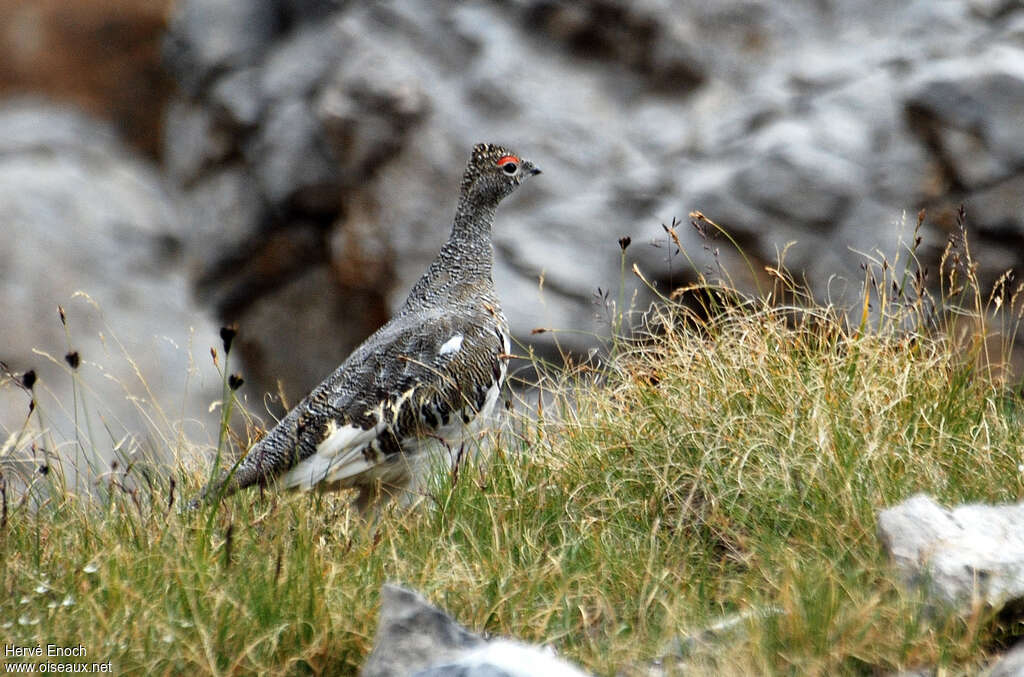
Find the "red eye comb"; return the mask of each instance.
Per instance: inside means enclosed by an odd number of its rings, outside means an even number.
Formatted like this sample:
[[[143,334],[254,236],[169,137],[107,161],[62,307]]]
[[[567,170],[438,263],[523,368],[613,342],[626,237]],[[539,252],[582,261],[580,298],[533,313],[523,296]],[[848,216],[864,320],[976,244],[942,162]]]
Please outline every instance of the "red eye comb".
[[[500,166],[510,162],[520,163],[520,160],[517,156],[509,154],[511,155],[505,155],[498,159],[496,165]]]

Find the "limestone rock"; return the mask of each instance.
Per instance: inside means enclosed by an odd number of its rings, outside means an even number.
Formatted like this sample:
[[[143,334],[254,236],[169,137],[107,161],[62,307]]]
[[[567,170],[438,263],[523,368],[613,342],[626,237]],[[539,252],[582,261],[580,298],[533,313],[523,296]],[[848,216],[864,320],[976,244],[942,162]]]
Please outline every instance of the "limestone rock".
[[[225,160],[233,148],[232,141],[225,131],[219,127],[212,109],[198,106],[191,102],[179,99],[171,103],[167,112],[165,133],[174,140],[174,144],[167,144],[164,155],[164,163],[171,176],[182,186],[189,186],[208,168],[213,168],[218,161]]]
[[[77,107],[108,122],[131,144],[153,157],[159,151],[163,108],[173,90],[173,83],[161,67],[161,42],[172,0],[32,0],[0,0],[0,96],[25,95],[42,96]]]
[[[997,45],[975,56],[953,58],[924,66],[910,86],[906,101],[907,109],[919,118],[919,129],[934,146],[951,175],[951,180],[968,189],[982,188],[1013,173],[1024,153],[1024,112],[1020,105],[1024,98],[1024,50],[1006,45]]]
[[[194,94],[199,92],[216,73],[247,66],[257,61],[265,51],[269,42],[281,29],[276,4],[273,0],[252,0],[248,2],[236,2],[232,0],[204,0],[200,2],[177,2],[164,47],[165,63],[185,90]]]
[[[287,283],[276,287],[237,315],[240,327],[276,327],[277,331],[264,334],[240,333],[237,342],[239,354],[249,366],[245,374],[256,382],[273,384],[276,395],[278,382],[292,407],[331,372],[318,370],[316,365],[341,363],[365,337],[388,319],[381,310],[383,303],[378,292],[371,288],[338,286],[327,266],[317,266],[299,274]],[[250,403],[254,412],[261,415],[267,412],[264,403],[258,400],[260,393],[254,393]],[[296,362],[293,355],[296,346],[301,346],[312,359]],[[285,411],[275,402],[269,409],[280,416]],[[325,336],[330,336],[332,340],[321,340]]]
[[[509,640],[487,640],[468,631],[413,591],[391,584],[385,584],[381,591],[381,608],[374,648],[361,671],[362,677],[395,677],[409,675],[419,677],[559,677],[583,677],[585,673],[556,657],[550,652]]]
[[[192,277],[196,288],[201,292],[212,280],[237,266],[242,253],[250,254],[257,246],[263,233],[263,213],[255,180],[242,164],[220,165],[219,171],[207,173],[183,193],[191,208],[185,212],[174,234],[184,245],[186,269]]]
[[[905,255],[919,208],[928,209],[919,259],[934,272],[956,207],[966,200],[975,250],[994,253],[978,273],[985,282],[1024,262],[1016,235],[1024,230],[1024,215],[1013,192],[1023,168],[1024,28],[1012,2],[781,2],[746,0],[691,4],[680,0],[587,0],[578,3],[520,0],[501,3],[407,2],[360,3],[260,0],[275,7],[275,22],[229,49],[212,50],[204,33],[183,18],[172,23],[169,42],[182,47],[171,63],[219,64],[184,76],[184,101],[212,110],[211,142],[226,132],[230,149],[223,159],[189,164],[200,169],[182,182],[189,190],[230,166],[256,179],[248,208],[226,230],[246,236],[221,240],[224,251],[198,257],[240,262],[260,256],[267,233],[298,233],[294,223],[318,225],[342,305],[345,280],[375,278],[383,316],[393,313],[446,237],[455,205],[451,196],[470,145],[480,140],[506,141],[542,164],[545,176],[530,193],[511,200],[494,238],[497,254],[495,274],[515,338],[548,356],[592,350],[609,330],[597,289],[619,291],[643,309],[654,296],[630,274],[621,280],[618,238],[632,236],[627,256],[664,293],[724,264],[734,280],[750,289],[788,244],[786,263],[833,304],[851,304],[860,296],[862,254]],[[231,294],[239,312],[290,277],[267,278],[240,296],[232,276],[202,277],[212,299]],[[733,233],[752,266],[723,242],[707,242],[687,225],[687,214],[698,209]],[[235,21],[221,0],[182,0],[181,17],[216,13],[216,21]],[[685,225],[676,232],[696,265],[673,253],[662,228],[676,217]],[[572,332],[531,334],[536,327],[565,328]],[[296,374],[310,369],[297,362],[316,358],[295,353]],[[250,326],[251,336],[275,331],[272,326]],[[319,265],[326,253],[318,249],[305,264]]]
[[[259,71],[255,68],[234,70],[216,81],[210,89],[210,101],[217,117],[224,120],[227,125],[242,128],[250,128],[258,122],[264,105],[260,90]]]
[[[1020,645],[1012,649],[1007,653],[995,661],[995,663],[984,672],[984,677],[1020,677],[1024,676],[1024,645]]]
[[[323,142],[321,129],[308,105],[300,99],[283,101],[268,111],[264,123],[252,143],[247,146],[246,156],[250,165],[255,167],[255,171],[262,193],[271,204],[286,207],[294,204],[307,213],[338,210],[340,194],[337,184],[338,180],[337,162]]]
[[[219,378],[210,363],[209,348],[220,345],[215,326],[193,302],[190,286],[181,269],[182,244],[175,236],[179,213],[173,196],[153,166],[131,155],[106,127],[77,113],[33,101],[17,101],[0,106],[0,246],[0,317],[4,317],[0,359],[18,374],[33,368],[39,377],[36,389],[39,410],[59,449],[38,450],[42,459],[55,452],[83,468],[84,461],[67,443],[80,438],[103,471],[114,447],[126,436],[152,439],[162,454],[177,452],[176,425],[194,443],[216,439],[216,416],[208,413],[209,404],[220,397]],[[25,394],[9,383],[0,383],[0,445],[24,423],[28,402]],[[78,352],[77,387],[64,355]],[[66,310],[67,334],[58,317],[58,305]],[[68,478],[76,476],[74,470],[66,466]]]
[[[951,509],[943,508],[927,495],[919,494],[896,506],[880,511],[878,519],[879,537],[897,569],[909,584],[925,586],[934,602],[967,611],[977,599],[997,610],[1009,602],[1024,598],[1024,504],[997,506],[968,504]]]

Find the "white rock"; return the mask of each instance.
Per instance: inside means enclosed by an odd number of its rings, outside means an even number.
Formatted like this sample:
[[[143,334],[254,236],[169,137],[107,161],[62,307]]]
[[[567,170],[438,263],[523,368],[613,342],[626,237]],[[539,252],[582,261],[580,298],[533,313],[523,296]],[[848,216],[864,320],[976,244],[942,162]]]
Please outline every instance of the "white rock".
[[[408,675],[422,677],[584,677],[586,673],[555,656],[553,651],[531,646],[507,639],[486,640],[468,631],[416,593],[396,585],[384,584],[381,593],[381,611],[373,649],[361,672],[362,677],[393,677]]]
[[[984,677],[1024,677],[1024,645],[1018,645],[999,659],[984,673]]]
[[[946,510],[925,494],[918,494],[894,507],[881,511],[878,518],[879,537],[897,569],[911,585],[924,584],[935,601],[968,610],[975,601],[980,600],[998,609],[1010,601],[1024,597],[1024,504],[997,506],[971,504]]]

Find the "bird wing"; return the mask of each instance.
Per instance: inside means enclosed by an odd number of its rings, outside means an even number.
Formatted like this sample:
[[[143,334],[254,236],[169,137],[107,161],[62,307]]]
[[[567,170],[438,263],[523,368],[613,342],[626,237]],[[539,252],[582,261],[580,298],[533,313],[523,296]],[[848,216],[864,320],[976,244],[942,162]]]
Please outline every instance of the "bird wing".
[[[434,433],[458,411],[480,407],[488,383],[499,382],[504,374],[504,320],[498,316],[461,315],[438,309],[396,317],[354,351],[346,361],[279,422],[277,426],[253,446],[234,474],[231,490],[279,476],[286,487],[309,487],[321,481],[342,482],[368,471],[402,451],[402,442],[416,435]]]

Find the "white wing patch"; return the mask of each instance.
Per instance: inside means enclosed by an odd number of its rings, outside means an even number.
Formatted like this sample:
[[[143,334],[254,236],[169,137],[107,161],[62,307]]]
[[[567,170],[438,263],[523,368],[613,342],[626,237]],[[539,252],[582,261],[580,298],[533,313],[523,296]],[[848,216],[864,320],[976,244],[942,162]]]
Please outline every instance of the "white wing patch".
[[[363,429],[357,426],[339,426],[332,419],[328,424],[328,433],[318,446],[314,454],[303,460],[284,474],[281,481],[286,488],[310,489],[323,481],[335,482],[363,473],[374,466],[364,457],[363,450],[383,429],[386,425],[379,423],[371,429]]]
[[[463,334],[457,333],[447,340],[439,349],[439,355],[446,355],[460,351],[464,338]]]
[[[341,427],[333,420],[328,420],[327,435],[317,446],[316,455],[332,458],[341,455],[354,448],[363,446],[376,438],[379,431],[377,426],[367,429],[356,426],[347,426]]]

